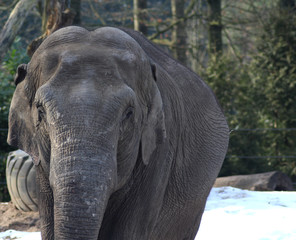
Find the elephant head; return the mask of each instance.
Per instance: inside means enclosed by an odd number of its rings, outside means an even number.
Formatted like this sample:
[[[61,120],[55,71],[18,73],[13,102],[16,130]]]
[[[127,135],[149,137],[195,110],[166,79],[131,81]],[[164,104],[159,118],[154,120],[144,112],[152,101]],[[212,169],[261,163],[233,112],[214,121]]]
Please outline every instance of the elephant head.
[[[45,201],[52,202],[51,210],[40,209],[40,214],[44,216],[42,234],[44,238],[67,239],[97,239],[108,201],[111,195],[127,183],[139,158],[144,165],[148,165],[154,152],[166,139],[162,98],[156,83],[157,77],[157,65],[151,61],[135,40],[122,31],[114,28],[101,28],[91,32],[78,27],[70,27],[59,30],[48,37],[36,51],[28,65],[19,65],[15,79],[16,88],[12,101],[10,110],[8,143],[25,151],[30,154],[39,171],[40,189]],[[52,219],[45,214],[51,213]]]

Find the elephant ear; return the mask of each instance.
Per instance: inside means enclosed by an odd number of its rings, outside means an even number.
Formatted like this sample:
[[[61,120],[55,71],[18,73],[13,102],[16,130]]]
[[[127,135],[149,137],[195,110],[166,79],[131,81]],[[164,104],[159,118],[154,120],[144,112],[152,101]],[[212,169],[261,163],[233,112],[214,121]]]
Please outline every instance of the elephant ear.
[[[22,64],[18,66],[16,74],[14,80],[14,82],[16,86],[25,79],[27,72],[27,64]]]
[[[25,88],[25,83],[24,79],[26,78],[27,68],[26,64],[23,64],[18,67],[16,75],[14,81],[17,86],[12,99],[10,107],[9,118],[9,128],[7,141],[9,145],[16,147],[24,151],[29,154],[32,158],[35,164],[39,164],[39,158],[38,158],[35,144],[34,140],[35,132],[34,120],[32,117],[32,111],[34,111],[31,107]]]
[[[151,63],[151,67],[152,75],[154,79],[152,85],[153,87],[151,95],[151,103],[147,107],[147,115],[146,122],[144,128],[142,132],[141,140],[141,144],[142,158],[145,165],[148,164],[152,155],[157,148],[157,146],[161,145],[165,141],[166,135],[165,121],[163,108],[163,104],[160,92],[157,86],[156,82],[158,77],[157,70],[157,66],[153,63]]]

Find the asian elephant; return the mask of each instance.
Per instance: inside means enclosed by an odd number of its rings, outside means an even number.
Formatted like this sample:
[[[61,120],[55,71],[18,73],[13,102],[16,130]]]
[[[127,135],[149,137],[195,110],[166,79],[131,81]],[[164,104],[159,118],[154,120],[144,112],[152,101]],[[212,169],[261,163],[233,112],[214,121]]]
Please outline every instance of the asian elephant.
[[[132,30],[105,27],[92,31],[73,26],[58,30],[47,38],[39,47],[28,64],[23,64],[18,67],[15,79],[16,88],[10,108],[8,143],[25,151],[32,156],[36,169],[40,191],[39,197],[42,239],[50,239],[151,240],[177,240],[194,239],[199,227],[207,197],[221,167],[228,145],[229,130],[223,113],[212,91],[196,74],[170,57],[140,34]]]

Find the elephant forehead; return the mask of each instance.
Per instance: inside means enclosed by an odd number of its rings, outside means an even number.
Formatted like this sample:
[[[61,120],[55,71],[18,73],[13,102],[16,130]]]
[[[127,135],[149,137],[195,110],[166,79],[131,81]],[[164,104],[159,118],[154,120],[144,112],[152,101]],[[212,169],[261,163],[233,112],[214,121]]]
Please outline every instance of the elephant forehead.
[[[101,47],[93,46],[87,46],[80,45],[76,46],[71,46],[60,49],[63,51],[58,51],[59,57],[61,62],[71,64],[76,63],[82,64],[84,63],[97,65],[96,64],[108,65],[109,64],[114,66],[118,60],[128,63],[135,63],[140,60],[136,54],[129,50],[121,50],[110,48]]]
[[[85,29],[80,27],[71,26],[64,28],[60,29],[49,36],[41,45],[37,50],[39,52],[52,47],[62,44],[62,45],[72,43],[89,44],[95,46],[104,45],[107,47],[109,46],[113,48],[122,49],[131,49],[137,51],[141,48],[137,42],[130,36],[121,30],[116,28],[110,27],[105,27],[99,28],[93,31],[89,31]]]
[[[129,66],[133,67],[140,62],[139,57],[129,50],[122,50],[79,44],[68,44],[64,46],[58,46],[42,53],[41,55],[34,58],[31,62],[29,71],[40,67],[42,77],[49,79],[52,76],[61,71],[68,75],[79,74],[90,72],[101,72],[106,73],[106,76],[119,69],[125,68]]]
[[[33,57],[31,66],[36,65],[42,66],[42,71],[49,70],[49,72],[57,67],[60,63],[73,65],[77,63],[79,64],[76,66],[82,65],[101,64],[105,63],[105,65],[113,65],[120,61],[120,68],[123,63],[133,64],[137,64],[146,60],[145,54],[136,41],[126,33],[116,28],[108,27],[100,28],[94,31],[88,31],[85,29],[78,27],[67,27],[57,31],[48,37],[37,50]]]

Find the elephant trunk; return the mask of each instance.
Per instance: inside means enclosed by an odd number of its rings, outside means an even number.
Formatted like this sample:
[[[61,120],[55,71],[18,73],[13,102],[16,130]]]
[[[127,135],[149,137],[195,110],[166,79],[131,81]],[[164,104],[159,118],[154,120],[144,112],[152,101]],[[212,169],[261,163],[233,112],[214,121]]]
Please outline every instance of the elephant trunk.
[[[55,239],[98,239],[100,227],[109,198],[113,191],[116,183],[116,161],[115,156],[109,152],[100,152],[96,151],[95,153],[88,151],[91,147],[81,143],[75,146],[71,152],[71,156],[65,154],[65,151],[58,152],[64,152],[62,157],[58,158],[57,164],[51,168],[50,183],[53,189],[54,197],[54,231]]]

